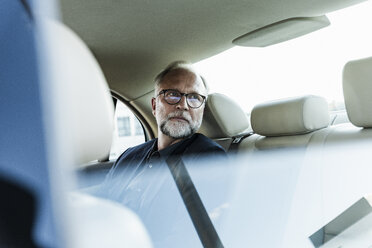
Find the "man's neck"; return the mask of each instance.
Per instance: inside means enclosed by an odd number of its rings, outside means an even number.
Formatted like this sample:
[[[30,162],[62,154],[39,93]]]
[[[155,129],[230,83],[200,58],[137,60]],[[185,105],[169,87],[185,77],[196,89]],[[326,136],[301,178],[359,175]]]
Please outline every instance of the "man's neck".
[[[161,150],[165,148],[181,141],[185,139],[175,139],[170,137],[166,135],[161,132],[159,132],[158,138],[157,142],[158,150]]]

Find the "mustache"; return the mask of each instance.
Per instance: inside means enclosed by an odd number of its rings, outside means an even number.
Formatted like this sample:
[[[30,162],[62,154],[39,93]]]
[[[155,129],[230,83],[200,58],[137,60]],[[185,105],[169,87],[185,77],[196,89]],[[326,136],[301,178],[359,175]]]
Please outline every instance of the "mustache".
[[[192,121],[191,116],[188,112],[180,111],[174,111],[176,112],[169,113],[167,116],[167,120],[168,120],[175,117],[182,118],[189,122],[190,124]]]

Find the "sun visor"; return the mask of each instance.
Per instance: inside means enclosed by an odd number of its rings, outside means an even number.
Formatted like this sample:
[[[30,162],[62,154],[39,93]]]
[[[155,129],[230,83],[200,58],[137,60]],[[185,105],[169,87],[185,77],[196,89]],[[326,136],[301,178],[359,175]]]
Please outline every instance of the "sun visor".
[[[233,44],[240,46],[255,47],[264,47],[299,37],[306,34],[310,33],[330,25],[329,19],[324,15],[323,16],[313,17],[302,17],[292,18],[280,21],[263,27],[255,30],[237,38],[233,40]]]

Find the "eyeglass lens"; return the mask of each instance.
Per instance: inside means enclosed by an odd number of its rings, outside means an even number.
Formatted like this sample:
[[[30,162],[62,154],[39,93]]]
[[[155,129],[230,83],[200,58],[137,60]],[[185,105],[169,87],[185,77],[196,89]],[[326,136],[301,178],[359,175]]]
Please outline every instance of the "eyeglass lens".
[[[186,95],[186,100],[188,105],[192,108],[197,108],[201,106],[204,100],[202,96],[196,93],[190,93]],[[164,93],[165,99],[164,97],[165,101],[170,104],[176,104],[181,101],[182,95],[180,92],[176,91],[168,91]]]

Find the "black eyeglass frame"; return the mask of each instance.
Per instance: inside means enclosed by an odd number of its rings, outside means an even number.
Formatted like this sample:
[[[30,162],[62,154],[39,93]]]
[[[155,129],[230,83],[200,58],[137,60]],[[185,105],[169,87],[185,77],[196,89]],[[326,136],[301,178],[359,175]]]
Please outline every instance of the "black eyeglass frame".
[[[185,96],[187,105],[191,108],[194,109],[200,108],[206,101],[207,97],[198,93],[184,93],[177,91],[179,90],[173,89],[163,89],[158,93],[157,97],[161,95],[162,94],[164,95],[164,99],[167,103],[167,104],[171,105],[175,105],[179,103],[182,99],[183,96]],[[196,94],[202,97],[203,100],[200,105],[201,106],[195,107],[190,106],[187,96],[192,94]],[[170,103],[166,100],[165,95],[168,91],[173,91],[178,92],[181,96],[179,101],[175,103]]]

